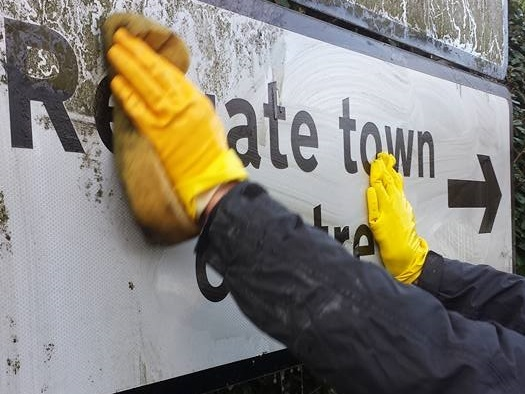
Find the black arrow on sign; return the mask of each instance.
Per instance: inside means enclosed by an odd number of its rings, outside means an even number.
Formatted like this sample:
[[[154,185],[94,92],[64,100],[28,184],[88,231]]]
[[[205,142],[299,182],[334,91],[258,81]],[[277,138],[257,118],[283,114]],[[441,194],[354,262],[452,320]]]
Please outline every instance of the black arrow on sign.
[[[485,179],[484,181],[457,180],[453,179],[448,179],[448,204],[449,208],[485,208],[485,211],[480,228],[479,233],[490,233],[492,229],[502,195],[491,161],[489,156],[482,155],[478,154],[477,157]]]

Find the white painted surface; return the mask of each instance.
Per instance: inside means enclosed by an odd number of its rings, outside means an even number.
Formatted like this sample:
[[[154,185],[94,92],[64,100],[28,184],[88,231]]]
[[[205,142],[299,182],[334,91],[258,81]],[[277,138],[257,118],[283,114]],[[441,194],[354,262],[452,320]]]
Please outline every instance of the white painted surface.
[[[244,319],[230,297],[218,303],[208,302],[196,286],[193,241],[173,248],[155,248],[145,244],[125,204],[111,154],[97,136],[92,115],[73,108],[91,108],[91,102],[68,104],[69,113],[87,154],[65,153],[41,103],[32,104],[34,149],[11,148],[7,84],[0,87],[0,185],[9,215],[7,230],[11,238],[0,250],[1,273],[0,278],[0,373],[0,393],[108,393],[177,376],[276,350],[281,346],[265,336]],[[275,197],[313,222],[313,208],[322,203],[323,225],[349,227],[351,236],[359,225],[366,223],[365,190],[368,178],[359,161],[359,135],[364,123],[371,121],[378,126],[385,149],[384,126],[431,132],[435,148],[435,178],[428,178],[428,162],[424,178],[417,178],[417,139],[414,145],[412,175],[405,179],[407,193],[414,206],[420,232],[437,252],[475,262],[486,262],[506,271],[511,269],[512,241],[510,204],[509,107],[505,99],[295,34],[195,1],[187,12],[183,4],[171,14],[164,14],[161,1],[130,5],[180,31],[194,53],[189,76],[208,93],[217,94],[217,108],[228,129],[245,122],[243,116],[229,118],[223,104],[235,97],[247,99],[256,111],[261,168],[249,168],[252,179],[266,185]],[[483,209],[448,209],[447,204],[447,179],[483,179],[475,154],[490,155],[503,194],[492,234],[478,234]],[[319,165],[310,173],[303,173],[294,162],[290,141],[290,129],[294,115],[301,110],[308,111],[317,125],[319,148],[301,148],[303,156],[315,155]],[[267,102],[267,84],[276,80],[279,93],[279,104],[286,107],[287,120],[279,121],[280,150],[288,156],[289,169],[274,169],[269,156],[268,119],[263,116],[263,104]],[[81,47],[99,33],[94,26],[84,39],[59,30],[75,47],[81,81],[98,82],[104,74],[103,58],[86,59]],[[352,157],[358,159],[358,173],[349,175],[345,170],[339,119],[344,98],[350,98],[350,116],[356,120],[357,132],[353,132]],[[37,23],[40,16],[36,11],[23,16],[4,4],[2,10],[7,16]],[[227,37],[204,46],[198,40],[203,30]],[[269,44],[262,46],[245,37],[261,32]],[[90,14],[94,22],[107,10],[101,2]],[[221,53],[218,63],[212,63],[213,48]],[[55,28],[53,15],[42,21]],[[369,157],[373,157],[373,145],[367,144]],[[99,199],[95,193],[104,190]]]

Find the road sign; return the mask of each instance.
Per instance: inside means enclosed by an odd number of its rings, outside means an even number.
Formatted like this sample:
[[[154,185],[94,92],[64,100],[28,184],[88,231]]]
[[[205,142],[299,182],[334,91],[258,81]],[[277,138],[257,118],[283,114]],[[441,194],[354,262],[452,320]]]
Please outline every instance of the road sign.
[[[0,391],[8,393],[109,393],[161,381],[186,382],[189,374],[282,349],[281,345],[261,333],[241,314],[214,272],[195,264],[192,241],[170,249],[146,245],[128,210],[115,170],[111,150],[110,100],[98,28],[107,6],[63,1],[42,10],[22,1],[3,8],[1,52],[6,54],[0,70],[0,165],[0,259],[3,269],[0,279],[0,360],[6,360],[0,379]],[[433,249],[448,256],[491,265],[510,272],[512,266],[511,182],[510,177],[510,107],[506,88],[262,1],[184,1],[166,5],[161,1],[136,4],[126,9],[155,17],[182,35],[193,53],[189,76],[210,96],[226,126],[230,144],[235,147],[254,180],[264,184],[277,199],[329,233],[362,258],[378,262],[377,251],[366,223],[365,193],[369,163],[377,151],[390,150],[395,154],[418,220],[418,229]],[[469,197],[479,191],[484,197]]]

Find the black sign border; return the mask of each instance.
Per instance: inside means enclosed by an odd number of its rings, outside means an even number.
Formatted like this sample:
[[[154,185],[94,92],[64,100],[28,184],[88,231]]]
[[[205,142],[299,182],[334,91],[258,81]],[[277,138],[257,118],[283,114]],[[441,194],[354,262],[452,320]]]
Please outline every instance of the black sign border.
[[[178,377],[130,389],[118,393],[135,394],[174,394],[178,393],[189,394],[199,394],[222,388],[237,383],[250,380],[273,372],[301,365],[302,364],[290,354],[288,350],[284,349],[259,356],[226,364],[192,373]]]

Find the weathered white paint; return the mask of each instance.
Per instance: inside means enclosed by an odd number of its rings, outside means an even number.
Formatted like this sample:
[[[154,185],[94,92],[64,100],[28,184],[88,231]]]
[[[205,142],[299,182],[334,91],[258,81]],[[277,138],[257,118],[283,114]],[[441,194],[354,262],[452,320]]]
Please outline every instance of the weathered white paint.
[[[500,79],[505,77],[508,53],[507,4],[505,0],[376,0],[298,0],[298,3],[317,9],[323,12],[346,20],[377,33],[453,62]]]

